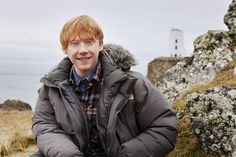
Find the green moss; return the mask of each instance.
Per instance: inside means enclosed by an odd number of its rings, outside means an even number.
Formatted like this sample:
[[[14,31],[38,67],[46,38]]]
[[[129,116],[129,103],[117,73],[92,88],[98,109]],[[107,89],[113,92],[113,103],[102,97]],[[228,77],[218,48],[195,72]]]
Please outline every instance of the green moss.
[[[178,122],[179,133],[177,139],[177,143],[175,149],[167,156],[170,157],[179,157],[190,156],[199,146],[199,142],[191,126],[191,121],[189,115],[190,114],[185,114],[186,112],[186,107],[185,100],[184,98],[176,101],[172,104],[174,109],[174,110],[178,111],[179,114],[180,112],[179,123]],[[181,114],[184,114],[182,117]]]

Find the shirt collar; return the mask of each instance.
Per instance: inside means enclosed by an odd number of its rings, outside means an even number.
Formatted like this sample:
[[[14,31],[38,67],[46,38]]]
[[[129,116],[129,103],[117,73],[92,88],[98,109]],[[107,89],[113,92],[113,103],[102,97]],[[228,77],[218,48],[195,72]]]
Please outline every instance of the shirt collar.
[[[82,85],[81,81],[86,79],[90,82],[93,82],[93,80],[97,82],[100,82],[102,79],[102,66],[100,61],[98,61],[96,65],[86,78],[82,78],[77,74],[74,66],[73,65],[70,71],[70,77],[69,79],[73,84],[78,85],[81,83]]]
[[[98,68],[98,63],[97,63],[90,73],[89,72],[89,76],[88,74],[87,76],[83,78],[79,75],[77,73],[74,66],[72,66],[70,73],[70,77],[76,85],[79,85],[83,79],[84,80],[90,81],[92,80],[95,75],[96,77],[97,66]]]

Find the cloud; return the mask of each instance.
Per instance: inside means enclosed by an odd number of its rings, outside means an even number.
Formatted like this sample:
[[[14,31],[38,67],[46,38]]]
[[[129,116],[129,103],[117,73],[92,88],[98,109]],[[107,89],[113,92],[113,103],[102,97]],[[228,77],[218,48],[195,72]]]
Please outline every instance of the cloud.
[[[47,58],[47,60],[54,59],[62,57],[62,51],[60,50],[59,35],[61,29],[64,23],[73,17],[83,14],[87,14],[93,17],[102,27],[105,33],[105,42],[110,42],[120,44],[134,53],[139,62],[143,73],[146,73],[147,63],[154,57],[168,55],[168,38],[171,27],[179,28],[184,31],[185,43],[185,49],[190,55],[193,50],[193,42],[196,37],[205,33],[210,29],[227,29],[223,22],[223,18],[232,0],[200,0],[196,1],[192,0],[180,0],[176,1],[170,0],[149,0],[145,1],[129,0],[130,1],[122,0],[117,1],[105,0],[96,1],[92,0],[72,0],[68,1],[62,0],[43,0],[37,1],[27,0],[15,1],[16,0],[0,1],[0,18],[1,22],[0,39],[0,61],[3,57],[14,58],[21,58],[38,60]],[[143,54],[147,55],[145,58]]]

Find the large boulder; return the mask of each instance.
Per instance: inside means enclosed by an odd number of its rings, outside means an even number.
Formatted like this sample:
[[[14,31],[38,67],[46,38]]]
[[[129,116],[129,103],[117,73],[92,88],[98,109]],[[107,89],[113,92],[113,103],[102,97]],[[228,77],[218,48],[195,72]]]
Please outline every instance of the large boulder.
[[[236,153],[236,122],[236,89],[224,87],[220,87],[222,88],[217,88],[209,89],[202,93],[201,94],[197,93],[193,93],[187,96],[187,106],[189,110],[190,116],[192,120],[192,126],[195,130],[195,132],[198,136],[202,144],[203,149],[208,150],[215,152],[220,155],[229,157]]]
[[[0,108],[1,110],[5,110],[9,111],[14,110],[23,111],[28,110],[32,110],[31,106],[27,103],[24,102],[20,100],[11,99],[13,100],[7,99],[9,100],[7,100],[2,104],[0,104]]]
[[[232,38],[236,39],[236,0],[233,0],[231,4],[230,3],[229,8],[227,13],[224,17],[224,22],[227,26],[229,30],[229,33]]]

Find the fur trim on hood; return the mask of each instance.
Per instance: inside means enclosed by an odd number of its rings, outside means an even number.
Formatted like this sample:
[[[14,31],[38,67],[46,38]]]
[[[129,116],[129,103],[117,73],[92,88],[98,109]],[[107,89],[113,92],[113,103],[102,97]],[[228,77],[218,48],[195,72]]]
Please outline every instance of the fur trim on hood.
[[[122,47],[123,46],[112,44],[106,44],[105,46],[104,44],[104,49],[102,51],[103,55],[104,55],[108,58],[112,65],[118,69],[121,69],[122,71],[126,71],[130,69],[131,67],[136,65],[136,61],[133,55],[127,50]]]

